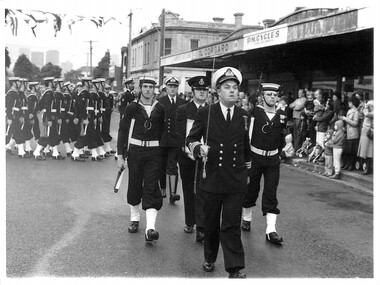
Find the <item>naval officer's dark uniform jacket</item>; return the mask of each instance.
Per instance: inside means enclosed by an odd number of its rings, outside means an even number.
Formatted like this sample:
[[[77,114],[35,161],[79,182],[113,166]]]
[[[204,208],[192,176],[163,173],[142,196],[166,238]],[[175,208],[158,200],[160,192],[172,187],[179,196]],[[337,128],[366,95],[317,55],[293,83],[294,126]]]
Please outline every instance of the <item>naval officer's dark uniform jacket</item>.
[[[16,144],[20,144],[24,142],[23,134],[21,129],[22,123],[21,124],[22,119],[19,119],[23,116],[22,113],[22,102],[19,95],[18,91],[14,90],[9,90],[6,95],[6,104],[5,102],[6,110],[6,116],[7,120],[11,120],[12,122],[9,127],[6,138],[6,143],[8,143],[12,137],[15,140]]]
[[[205,193],[205,226],[204,255],[207,262],[216,262],[220,239],[223,248],[225,269],[228,273],[245,268],[244,253],[242,242],[240,226],[242,206],[247,189],[248,168],[251,160],[250,153],[248,132],[249,122],[249,114],[240,107],[235,106],[232,119],[229,125],[223,115],[220,102],[210,106],[200,109],[193,126],[186,140],[187,145],[195,156],[199,155],[199,143],[202,137],[205,139],[207,130],[209,107],[210,115],[207,143],[209,147],[208,157],[206,165],[206,178],[202,178],[200,182],[200,189]],[[220,223],[221,211],[223,211],[221,225]]]
[[[151,114],[148,116],[144,105],[136,100],[129,104],[126,109],[119,126],[117,145],[117,153],[127,158],[129,173],[127,200],[129,204],[134,206],[142,203],[142,209],[145,210],[151,208],[158,210],[162,207],[162,198],[161,193],[158,187],[158,183],[161,167],[162,153],[159,144],[164,126],[165,112],[165,108],[158,101],[154,101]],[[129,136],[132,119],[134,119],[134,125],[129,139]]]
[[[185,224],[188,226],[193,226],[196,224],[198,230],[203,231],[204,225],[203,199],[199,190],[199,183],[202,166],[202,162],[200,158],[197,158],[198,162],[197,164],[194,158],[185,144],[186,137],[189,133],[192,126],[196,118],[198,108],[195,103],[192,101],[178,107],[176,119],[176,127],[178,138],[178,145],[179,149],[178,156],[178,161],[180,170],[180,174],[182,182],[182,186],[184,197],[185,219]],[[197,172],[196,187],[196,192],[194,192],[194,184],[195,172]]]
[[[176,121],[176,116],[177,108],[182,105],[188,102],[176,95],[175,103],[173,105],[169,95],[167,95],[159,98],[159,102],[165,107],[165,124],[164,129],[161,140],[160,145],[163,149],[163,167],[165,171],[166,169],[166,174],[171,175],[178,175],[177,161],[178,157],[177,158],[178,137],[176,131],[175,125]]]
[[[252,160],[252,166],[250,178],[250,183],[248,187],[248,192],[243,206],[247,208],[255,206],[259,194],[261,177],[264,176],[264,182],[262,200],[262,211],[264,216],[267,213],[279,214],[277,195],[277,187],[279,182],[280,172],[280,154],[284,143],[284,139],[286,128],[286,112],[280,109],[276,111],[275,115],[271,120],[267,115],[263,107],[258,106],[253,109],[252,114],[253,123],[251,123],[251,128],[250,132],[251,139],[250,143]]]

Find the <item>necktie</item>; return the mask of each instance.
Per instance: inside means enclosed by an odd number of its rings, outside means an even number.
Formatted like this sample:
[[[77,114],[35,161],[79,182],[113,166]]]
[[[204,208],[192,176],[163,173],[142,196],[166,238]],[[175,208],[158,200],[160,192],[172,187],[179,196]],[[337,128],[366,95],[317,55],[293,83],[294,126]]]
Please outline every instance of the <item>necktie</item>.
[[[175,104],[174,99],[175,98],[171,98],[171,102],[173,106]]]
[[[230,111],[231,111],[229,107],[227,110],[227,120],[226,120],[228,124],[231,122],[231,116]]]

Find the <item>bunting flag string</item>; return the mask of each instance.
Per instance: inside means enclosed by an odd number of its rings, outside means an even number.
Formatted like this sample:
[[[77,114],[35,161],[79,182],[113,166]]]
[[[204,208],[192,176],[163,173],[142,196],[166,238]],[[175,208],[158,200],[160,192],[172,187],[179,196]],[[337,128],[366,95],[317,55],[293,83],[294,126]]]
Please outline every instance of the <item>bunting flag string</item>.
[[[19,27],[19,20],[24,21],[30,28],[34,36],[37,37],[36,32],[36,27],[41,23],[52,24],[54,31],[54,37],[56,37],[57,33],[61,31],[63,25],[67,27],[70,31],[71,34],[72,32],[73,25],[79,22],[86,20],[93,22],[97,28],[105,27],[104,26],[111,21],[115,21],[120,24],[123,23],[115,17],[111,17],[107,18],[102,16],[90,16],[90,17],[75,15],[60,14],[44,11],[37,10],[27,11],[18,9],[14,10],[10,9],[5,9],[5,26],[10,28],[13,36],[17,36]]]

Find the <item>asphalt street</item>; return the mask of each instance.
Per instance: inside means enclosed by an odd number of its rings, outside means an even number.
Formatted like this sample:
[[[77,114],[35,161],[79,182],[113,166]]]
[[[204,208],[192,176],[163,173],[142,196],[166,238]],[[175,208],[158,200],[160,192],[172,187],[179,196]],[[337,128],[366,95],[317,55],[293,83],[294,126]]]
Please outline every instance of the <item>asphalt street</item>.
[[[52,277],[144,277],[209,278],[224,278],[228,276],[224,270],[223,255],[220,247],[214,273],[207,273],[202,270],[203,256],[203,245],[195,242],[195,234],[184,234],[184,212],[181,185],[178,189],[182,199],[174,205],[170,205],[167,197],[158,215],[156,228],[160,234],[160,239],[149,245],[144,240],[145,216],[143,211],[140,231],[135,234],[128,233],[129,217],[129,208],[126,202],[127,175],[123,180],[121,190],[116,194],[112,191],[117,172],[116,163],[113,157],[99,162],[75,162],[68,158],[62,161],[23,159],[11,156],[6,158],[6,272],[7,278]],[[275,246],[264,241],[266,222],[260,210],[261,203],[254,209],[251,233],[241,232],[245,251],[246,268],[242,271],[250,278],[374,278],[373,225],[373,196],[334,181],[323,179],[310,173],[301,172],[294,167],[283,165],[281,169],[281,180],[278,192],[280,214],[278,218],[277,231],[284,239],[283,246]],[[113,114],[113,147],[116,139],[118,114]]]

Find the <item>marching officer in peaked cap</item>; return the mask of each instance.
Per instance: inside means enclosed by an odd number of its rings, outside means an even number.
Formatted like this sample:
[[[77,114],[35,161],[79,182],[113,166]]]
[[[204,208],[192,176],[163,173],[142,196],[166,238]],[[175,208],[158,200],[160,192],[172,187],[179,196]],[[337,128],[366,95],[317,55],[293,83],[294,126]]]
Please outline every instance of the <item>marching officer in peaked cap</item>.
[[[164,126],[165,114],[165,108],[158,101],[154,99],[154,88],[157,80],[153,77],[145,76],[140,78],[139,82],[141,93],[138,100],[134,101],[127,106],[119,126],[117,146],[118,160],[118,168],[124,167],[126,157],[128,162],[129,176],[127,197],[127,201],[130,206],[131,214],[131,221],[128,231],[135,234],[139,229],[140,213],[139,209],[142,202],[142,209],[146,211],[146,220],[145,241],[150,242],[159,238],[159,234],[155,227],[156,219],[158,212],[162,206],[162,197],[158,185],[161,166],[162,154],[159,144]]]
[[[61,138],[66,150],[66,157],[70,157],[73,150],[72,149],[70,143],[76,141],[78,135],[79,135],[78,131],[75,131],[75,127],[73,125],[72,117],[74,113],[73,110],[73,100],[71,96],[71,92],[70,87],[71,83],[66,81],[63,85],[62,90],[63,96],[61,110],[62,121]]]
[[[133,94],[132,93],[133,89],[134,91],[134,79],[131,77],[129,77],[124,80],[125,90],[124,94],[123,92],[120,98],[119,107],[120,119],[122,119],[122,116],[128,104],[129,104],[135,99]]]
[[[186,140],[188,147],[195,158],[202,157],[203,161],[202,177],[200,181],[200,190],[203,191],[205,220],[204,227],[204,258],[203,269],[207,272],[213,271],[219,248],[219,242],[222,245],[225,269],[229,274],[229,278],[246,278],[246,275],[239,271],[245,267],[245,260],[240,227],[242,207],[247,190],[248,170],[251,165],[248,130],[249,126],[249,113],[235,105],[238,98],[239,86],[242,80],[242,75],[238,70],[232,67],[225,67],[216,71],[212,78],[212,86],[216,88],[220,101],[199,110],[192,128]]]
[[[277,234],[276,227],[276,219],[281,210],[278,209],[277,190],[280,174],[280,153],[283,146],[286,129],[286,112],[280,109],[276,110],[276,103],[278,100],[279,89],[280,85],[272,83],[261,83],[261,92],[263,96],[263,106],[260,105],[253,109],[252,114],[249,135],[250,133],[250,145],[252,160],[252,167],[248,192],[244,201],[242,228],[245,231],[250,231],[250,224],[252,217],[252,210],[255,205],[259,195],[261,177],[264,176],[264,182],[261,207],[263,215],[266,216],[267,227],[266,228],[266,240],[272,243],[281,244],[284,240]]]
[[[47,158],[42,154],[42,150],[47,147],[50,142],[49,141],[50,130],[52,125],[51,118],[51,104],[53,100],[53,85],[54,77],[44,77],[42,83],[42,87],[43,91],[38,104],[37,111],[38,109],[37,115],[39,124],[40,132],[40,138],[38,139],[37,146],[33,153],[35,160],[44,160]]]
[[[180,78],[175,76],[170,76],[165,78],[164,83],[166,87],[167,95],[159,98],[160,103],[165,106],[166,115],[165,116],[165,129],[161,139],[160,146],[163,151],[163,161],[160,180],[160,186],[163,197],[166,197],[166,178],[169,183],[169,191],[170,195],[169,200],[172,205],[181,198],[177,193],[178,175],[177,158],[178,160],[178,138],[175,127],[176,116],[177,108],[188,102],[178,96],[178,89],[181,82]]]
[[[189,133],[192,126],[195,120],[198,110],[206,104],[210,83],[210,79],[205,76],[196,76],[189,79],[188,83],[191,88],[194,95],[192,101],[178,107],[176,119],[176,126],[178,137],[179,152],[178,157],[179,168],[181,177],[184,200],[185,220],[186,225],[184,229],[185,233],[192,233],[195,223],[196,225],[196,242],[203,242],[204,236],[204,217],[202,192],[199,189],[199,183],[202,167],[202,161],[198,158],[194,158],[190,152],[189,148],[185,144],[186,137]]]

